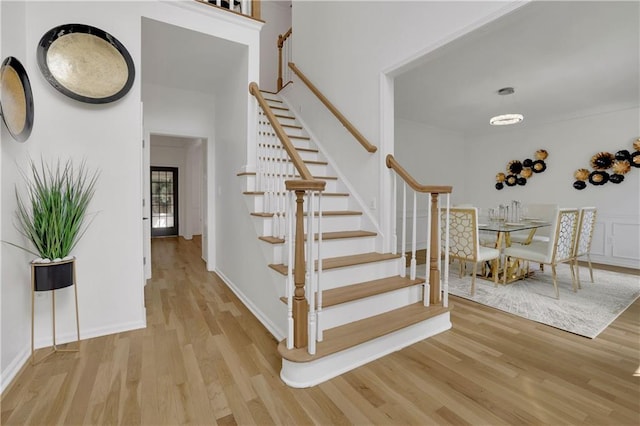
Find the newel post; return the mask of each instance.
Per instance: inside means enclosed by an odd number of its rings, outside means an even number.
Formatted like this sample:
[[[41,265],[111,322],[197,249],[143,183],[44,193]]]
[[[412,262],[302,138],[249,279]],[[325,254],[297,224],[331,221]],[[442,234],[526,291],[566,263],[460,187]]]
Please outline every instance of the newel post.
[[[299,348],[307,346],[308,338],[307,331],[308,305],[305,294],[305,276],[306,272],[305,263],[304,232],[304,225],[303,209],[305,190],[296,190],[295,239],[294,270],[294,282],[295,286],[293,302],[294,338],[294,347]]]
[[[431,225],[430,233],[431,241],[429,242],[430,246],[429,273],[430,297],[430,303],[435,304],[439,303],[441,298],[440,291],[439,255],[438,249],[440,238],[440,234],[438,201],[439,193],[431,193]]]

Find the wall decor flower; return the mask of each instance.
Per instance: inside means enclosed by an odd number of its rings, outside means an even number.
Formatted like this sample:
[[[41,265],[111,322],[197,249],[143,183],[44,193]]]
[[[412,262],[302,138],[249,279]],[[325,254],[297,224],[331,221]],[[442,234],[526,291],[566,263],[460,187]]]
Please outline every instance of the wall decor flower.
[[[633,167],[640,168],[640,138],[637,138],[632,144],[634,152],[624,149],[618,151],[614,154],[609,152],[600,152],[593,155],[590,160],[590,165],[593,170],[582,168],[575,171],[573,187],[578,190],[584,190],[587,186],[586,181],[595,186],[601,186],[609,182],[619,184],[625,180],[625,176]]]
[[[547,166],[545,161],[548,156],[548,152],[543,149],[539,149],[534,154],[533,159],[529,158],[522,161],[516,160],[509,161],[506,168],[506,173],[500,172],[496,175],[496,181],[495,188],[499,190],[503,189],[505,185],[510,187],[526,185],[527,181],[535,174],[540,173],[545,171]]]

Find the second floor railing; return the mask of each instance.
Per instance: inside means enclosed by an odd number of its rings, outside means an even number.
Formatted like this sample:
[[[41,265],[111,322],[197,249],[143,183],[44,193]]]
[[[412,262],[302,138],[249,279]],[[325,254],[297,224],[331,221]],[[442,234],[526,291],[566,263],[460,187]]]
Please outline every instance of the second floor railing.
[[[394,251],[398,246],[398,234],[400,234],[400,246],[403,258],[406,258],[406,250],[410,244],[410,278],[415,280],[417,265],[416,255],[418,238],[418,229],[426,233],[426,256],[427,268],[425,273],[428,284],[428,300],[425,294],[425,304],[437,304],[442,303],[443,307],[448,307],[449,227],[449,214],[451,186],[432,186],[419,184],[398,162],[390,153],[386,158],[386,166],[393,171],[392,178],[392,206],[396,206],[399,201],[402,205],[400,226],[397,222],[397,208],[392,208],[392,222],[394,231],[393,240]],[[426,218],[423,224],[418,223],[418,205],[421,196],[426,198]],[[411,214],[412,223],[410,228],[407,223],[407,194],[410,190],[410,204],[413,210]],[[441,195],[444,195],[445,224],[440,223]],[[444,274],[440,276],[440,260],[444,256]],[[411,229],[410,241],[407,240],[407,230]],[[444,233],[444,239],[440,236],[441,229]],[[403,268],[401,275],[407,273]],[[397,191],[401,188],[400,197]],[[442,240],[445,246],[441,247]]]
[[[277,90],[279,91],[284,87],[285,81],[289,83],[292,79],[291,70],[284,65],[287,64],[292,60],[292,27],[287,32],[278,36],[277,46],[278,52],[278,67]]]
[[[196,0],[196,1],[216,6],[237,13],[257,19],[261,19],[261,13],[260,0]]]

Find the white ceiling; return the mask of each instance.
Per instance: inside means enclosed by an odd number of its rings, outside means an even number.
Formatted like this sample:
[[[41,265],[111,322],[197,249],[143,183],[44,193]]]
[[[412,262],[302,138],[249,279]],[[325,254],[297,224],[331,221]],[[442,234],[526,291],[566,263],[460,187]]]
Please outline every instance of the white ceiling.
[[[588,1],[559,2],[537,1],[521,7],[515,11],[427,55],[416,63],[415,67],[395,78],[395,117],[470,134],[486,133],[502,129],[488,125],[489,118],[497,113],[518,112],[524,114],[525,120],[516,126],[524,128],[604,112],[637,107],[640,103],[640,2]],[[515,88],[515,95],[499,96],[496,92],[507,85]]]
[[[246,57],[246,47],[240,44],[150,19],[144,18],[142,24],[142,71],[143,83],[149,83],[184,90],[214,94],[219,90],[225,87],[228,77],[237,72]]]

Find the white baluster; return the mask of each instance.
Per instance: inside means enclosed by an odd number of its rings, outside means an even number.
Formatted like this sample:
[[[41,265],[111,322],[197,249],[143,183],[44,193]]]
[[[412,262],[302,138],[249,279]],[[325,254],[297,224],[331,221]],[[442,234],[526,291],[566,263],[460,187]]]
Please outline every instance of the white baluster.
[[[283,146],[280,144],[280,155],[281,161],[279,173],[279,205],[281,206],[280,221],[279,220],[280,233],[279,237],[284,239],[285,231],[285,197],[286,191],[285,182],[288,164],[288,156]]]
[[[450,195],[448,192],[446,195],[446,205],[445,228],[445,243],[444,266],[444,270],[443,285],[441,286],[443,293],[443,307],[448,307],[448,295],[449,273],[449,241],[450,219]],[[438,254],[438,260],[442,256],[440,251]]]
[[[392,235],[392,240],[391,242],[392,252],[394,255],[398,253],[397,242],[397,222],[396,224],[397,216],[397,178],[395,173],[392,173],[391,180],[392,178],[392,192],[391,213]],[[403,270],[405,265],[402,265]]]
[[[317,339],[319,342],[323,341],[323,328],[322,324],[323,308],[322,306],[323,302],[322,275],[323,264],[322,251],[322,221],[323,223],[322,214],[322,192],[318,192],[318,254],[317,283]]]
[[[424,289],[423,302],[424,306],[430,306],[430,285],[429,281],[430,277],[430,260],[431,238],[431,222],[433,219],[430,206],[431,193],[426,193],[427,205],[427,213],[426,246],[426,250],[425,257],[426,255],[425,266],[425,284]]]
[[[402,225],[402,242],[401,246],[402,254],[402,261],[400,277],[405,277],[406,275],[406,218],[407,214],[406,209],[406,197],[407,187],[403,180],[403,202]]]
[[[413,193],[413,218],[412,223],[413,221],[412,238],[412,250],[410,266],[410,279],[414,280],[416,277],[416,244],[417,234],[416,230],[417,216],[417,193],[415,190]]]

